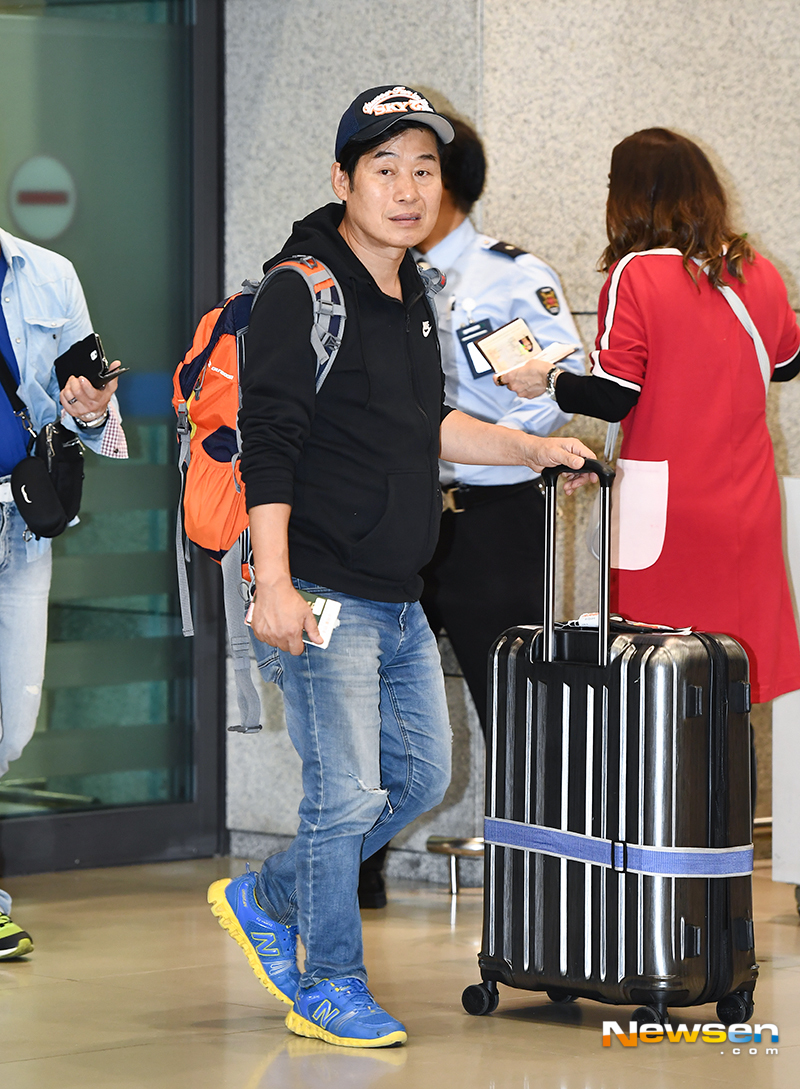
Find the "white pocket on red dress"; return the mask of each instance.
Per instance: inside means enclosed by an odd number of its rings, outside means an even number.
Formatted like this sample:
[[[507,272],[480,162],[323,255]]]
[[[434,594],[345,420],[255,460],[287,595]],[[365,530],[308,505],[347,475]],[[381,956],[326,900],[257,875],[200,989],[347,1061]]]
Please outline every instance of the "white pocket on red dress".
[[[654,565],[661,554],[665,538],[669,487],[669,474],[668,461],[644,461],[618,458],[616,465],[616,474],[612,491],[612,523],[611,566],[623,570],[643,570]]]

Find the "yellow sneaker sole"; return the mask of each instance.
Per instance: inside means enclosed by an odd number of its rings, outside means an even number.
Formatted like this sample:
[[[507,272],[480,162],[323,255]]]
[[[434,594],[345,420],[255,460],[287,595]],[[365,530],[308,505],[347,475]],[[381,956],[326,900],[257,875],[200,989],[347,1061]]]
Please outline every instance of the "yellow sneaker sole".
[[[26,956],[34,951],[34,946],[31,938],[22,938],[13,952],[5,952],[0,951],[0,960],[11,960],[20,958]]]
[[[407,1033],[403,1031],[397,1031],[386,1036],[370,1040],[342,1037],[331,1033],[298,1014],[293,1009],[287,1016],[285,1023],[287,1028],[299,1036],[319,1039],[333,1045],[356,1048],[375,1048],[388,1047],[398,1044],[404,1044],[407,1040]]]
[[[224,893],[232,879],[221,879],[214,882],[208,889],[207,900],[211,907],[212,912],[220,924],[241,947],[255,975],[269,993],[285,1004],[293,1006],[292,1000],[276,987],[267,974],[230,905]]]

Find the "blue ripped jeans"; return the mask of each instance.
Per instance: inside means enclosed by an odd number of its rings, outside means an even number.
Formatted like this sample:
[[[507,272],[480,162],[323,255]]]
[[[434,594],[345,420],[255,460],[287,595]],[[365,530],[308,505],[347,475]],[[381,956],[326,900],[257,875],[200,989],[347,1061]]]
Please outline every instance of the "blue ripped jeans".
[[[341,601],[340,623],[325,651],[309,645],[296,657],[253,640],[263,676],[283,687],[288,733],[302,761],[303,796],[297,836],[287,850],[266,859],[258,879],[258,899],[271,916],[285,923],[298,925],[307,956],[300,987],[309,987],[323,979],[350,976],[366,981],[357,891],[360,862],[393,838],[405,825],[440,802],[450,780],[451,736],[437,644],[419,603],[382,603],[349,596],[295,579],[295,585]]]

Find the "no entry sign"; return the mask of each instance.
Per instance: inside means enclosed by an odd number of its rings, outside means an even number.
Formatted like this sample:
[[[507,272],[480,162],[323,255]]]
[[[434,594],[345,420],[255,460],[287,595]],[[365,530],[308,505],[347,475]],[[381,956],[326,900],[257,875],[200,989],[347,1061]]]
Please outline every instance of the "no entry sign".
[[[64,165],[54,158],[47,156],[35,156],[22,163],[13,176],[9,194],[10,211],[17,226],[23,234],[34,240],[49,240],[61,235],[70,225],[74,217],[76,206],[76,189],[73,179]]]

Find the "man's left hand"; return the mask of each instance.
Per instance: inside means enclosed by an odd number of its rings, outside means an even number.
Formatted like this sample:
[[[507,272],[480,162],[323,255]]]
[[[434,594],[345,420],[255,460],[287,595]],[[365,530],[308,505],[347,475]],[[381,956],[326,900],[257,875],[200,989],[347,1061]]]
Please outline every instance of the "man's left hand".
[[[61,392],[60,397],[61,404],[68,414],[84,423],[91,423],[104,415],[118,384],[118,379],[114,379],[105,384],[102,389],[96,389],[85,376],[71,376]],[[112,369],[119,365],[119,360],[111,364]]]

